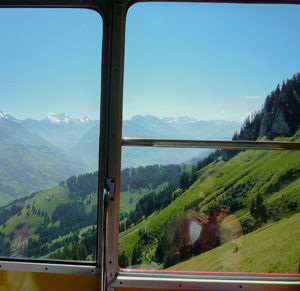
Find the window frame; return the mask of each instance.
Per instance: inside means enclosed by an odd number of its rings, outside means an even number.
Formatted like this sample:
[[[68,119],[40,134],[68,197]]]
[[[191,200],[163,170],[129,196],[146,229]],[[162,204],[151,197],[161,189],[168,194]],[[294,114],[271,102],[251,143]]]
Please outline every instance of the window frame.
[[[122,139],[123,84],[124,64],[124,52],[126,17],[129,7],[138,2],[184,2],[225,3],[300,4],[300,0],[255,1],[247,0],[236,1],[232,0],[206,1],[197,0],[183,1],[159,1],[149,0],[145,1],[111,0],[27,0],[1,0],[0,8],[85,8],[94,10],[102,16],[103,26],[101,79],[100,138],[98,194],[98,227],[97,260],[95,266],[89,266],[80,263],[76,264],[62,262],[48,262],[21,260],[16,261],[10,260],[0,260],[1,270],[16,271],[23,271],[70,274],[95,274],[100,276],[101,290],[123,287],[143,288],[178,289],[191,289],[232,290],[244,288],[253,290],[258,289],[262,290],[267,287],[273,290],[279,290],[283,288],[291,290],[299,290],[299,276],[295,276],[237,275],[233,274],[221,275],[205,273],[179,272],[123,271],[118,268],[118,240],[120,192],[121,156],[122,144],[126,145],[126,141]],[[224,148],[224,144],[214,140],[216,148]],[[105,183],[109,180],[112,184]],[[232,147],[234,142],[229,143]]]
[[[294,274],[284,274],[280,275],[270,274],[240,274],[236,273],[228,274],[220,274],[209,272],[184,272],[162,271],[141,270],[117,269],[116,264],[118,254],[118,250],[114,249],[108,255],[109,263],[107,266],[107,279],[108,287],[113,288],[118,288],[122,287],[131,288],[189,289],[191,290],[195,289],[226,290],[234,290],[244,288],[251,290],[270,288],[273,290],[281,290],[285,288],[296,290],[300,284],[300,275]],[[300,143],[295,143],[285,142],[281,143],[271,142],[253,142],[231,141],[226,142],[222,141],[198,141],[174,140],[131,138],[123,138],[119,149],[121,151],[122,146],[148,146],[189,148],[193,147],[206,148],[229,149],[253,149],[257,150],[261,149],[270,150],[300,150]],[[239,3],[252,4],[256,3],[263,4],[300,4],[300,1],[273,1],[269,2],[265,1],[153,1],[129,1],[126,12],[134,4],[140,2],[183,2],[222,3]],[[110,227],[108,230],[109,234],[108,238],[109,245],[118,245],[118,227]],[[110,206],[114,217],[109,216],[109,226],[115,221],[119,221],[119,202]],[[120,188],[116,193],[116,199],[120,200]],[[110,113],[118,115],[123,113],[117,110]],[[119,132],[122,133],[122,124],[119,124]],[[120,184],[120,180],[116,180],[116,183]],[[119,159],[119,170],[121,161]],[[115,279],[113,274],[116,274]]]
[[[36,272],[43,273],[69,274],[88,275],[97,275],[101,274],[103,268],[101,263],[103,254],[102,250],[103,248],[103,228],[98,226],[103,225],[103,211],[102,207],[104,198],[103,193],[100,189],[105,189],[102,182],[104,173],[98,172],[98,201],[97,224],[97,235],[96,256],[96,260],[90,262],[84,261],[61,260],[30,258],[19,259],[9,258],[0,258],[0,270],[11,271]],[[50,1],[46,2],[40,1],[30,1],[31,4],[25,1],[20,1],[4,1],[0,2],[0,8],[49,8],[73,9],[75,8],[92,10],[98,13],[103,23],[104,23],[103,5],[96,5],[92,1],[76,3],[76,1],[64,1],[64,4],[59,3],[59,1]],[[103,64],[102,62],[100,75],[102,76]],[[102,94],[98,97],[102,100]],[[103,51],[103,43],[102,45],[101,54]],[[103,60],[103,54],[100,59]],[[100,155],[98,159],[100,161]]]

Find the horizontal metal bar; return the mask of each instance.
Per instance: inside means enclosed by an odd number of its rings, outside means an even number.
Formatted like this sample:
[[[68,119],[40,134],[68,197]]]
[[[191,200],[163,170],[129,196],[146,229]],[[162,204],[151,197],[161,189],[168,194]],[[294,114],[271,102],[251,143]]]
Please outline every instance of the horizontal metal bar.
[[[154,147],[181,148],[203,148],[226,149],[243,150],[247,149],[260,150],[300,150],[300,142],[288,142],[266,141],[230,141],[208,140],[188,140],[166,139],[155,139],[133,138],[126,138],[128,137],[122,139],[122,146],[131,146]]]
[[[32,0],[28,1],[22,0],[1,0],[0,3],[0,7],[3,8],[94,8],[99,9],[99,6],[105,1],[101,0],[97,1],[93,0],[38,0]]]
[[[15,271],[31,272],[52,273],[70,274],[93,275],[98,275],[101,268],[94,266],[83,265],[61,264],[47,263],[43,263],[33,262],[35,263],[27,262],[20,262],[0,261],[0,270]]]
[[[182,0],[129,0],[129,6],[131,6],[135,4],[135,3],[144,2],[187,2],[206,3],[213,3],[220,4],[218,3],[243,4],[270,4],[300,4],[300,0],[273,0],[269,1],[251,0],[190,0],[186,1]]]
[[[136,272],[120,272],[114,281],[108,287],[145,288],[174,289],[176,290],[180,289],[201,290],[278,290],[299,290],[300,282],[298,277],[291,278],[285,277],[276,278],[271,276],[269,277],[245,275],[235,276],[223,276],[203,275],[199,276],[195,275],[187,275],[184,273],[177,273],[163,274],[149,271],[151,272],[144,272],[139,274]]]
[[[225,280],[223,279],[232,280],[268,280],[277,281],[290,280],[298,282],[300,285],[300,274],[283,274],[261,273],[248,273],[228,272],[224,272],[186,271],[179,271],[157,270],[145,270],[135,269],[119,268],[118,276],[129,277],[141,277],[172,278],[198,279],[204,279]]]

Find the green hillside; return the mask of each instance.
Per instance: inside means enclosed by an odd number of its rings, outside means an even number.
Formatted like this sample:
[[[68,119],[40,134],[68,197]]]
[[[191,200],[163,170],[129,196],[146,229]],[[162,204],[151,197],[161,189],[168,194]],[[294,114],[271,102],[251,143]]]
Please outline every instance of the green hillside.
[[[28,197],[21,198],[0,209],[0,242],[3,246],[0,250],[0,255],[4,256],[55,259],[88,260],[95,260],[96,239],[97,207],[98,172],[93,173],[69,177],[66,181],[62,181],[59,185],[48,190],[43,190],[32,194]],[[129,191],[123,191],[121,195],[121,203],[122,207],[132,206],[132,211],[136,206],[139,200],[149,193],[155,193],[163,189],[167,186],[170,179],[178,179],[181,171],[181,167],[176,165],[161,166],[157,165],[153,165],[146,168],[142,167],[130,170],[133,174],[127,176],[128,183],[126,188]],[[155,175],[156,182],[145,179],[141,173],[147,171],[152,175]],[[124,212],[123,217],[124,221],[128,220],[128,212]],[[136,189],[141,185],[145,187],[141,190]]]
[[[154,189],[145,188],[141,188],[137,190],[123,191],[121,193],[120,205],[120,209],[121,213],[123,211],[128,212],[134,209],[138,201],[146,195],[154,191],[156,191],[156,192],[161,190],[165,187],[167,183],[163,183]]]
[[[300,244],[300,213],[292,215],[292,216],[270,224],[246,235],[193,258],[178,264],[168,269],[178,271],[186,270],[193,271],[235,272],[237,271],[242,272],[271,273],[284,273],[297,274],[299,270]]]
[[[23,198],[16,201],[7,206],[0,209],[0,237],[3,241],[5,248],[1,253],[2,256],[44,258],[60,259],[91,260],[95,260],[96,236],[97,202],[97,183],[98,175],[96,173],[70,177],[67,181],[63,182],[59,186],[33,194],[29,197]]]
[[[178,225],[182,224],[189,209],[199,213],[210,213],[224,204],[238,220],[244,234],[251,232],[253,239],[257,230],[287,218],[300,210],[300,154],[296,151],[254,151],[248,150],[238,154],[228,161],[224,161],[221,157],[197,172],[197,180],[188,189],[165,208],[156,212],[134,227],[121,234],[120,239],[120,250],[124,250],[129,260],[134,256],[134,248],[139,249],[140,257],[139,264],[147,263],[146,254],[153,247],[151,261],[166,267],[176,263],[176,259],[172,260],[176,251],[180,249],[180,244],[186,243],[183,238],[175,240],[178,233]],[[264,217],[253,217],[251,213],[251,204],[255,203],[258,196],[263,198],[262,204],[265,210]],[[294,141],[299,140],[299,131],[295,136],[287,139]],[[144,239],[145,235],[144,231],[150,238],[149,243]],[[191,251],[184,259],[191,257],[195,251]]]

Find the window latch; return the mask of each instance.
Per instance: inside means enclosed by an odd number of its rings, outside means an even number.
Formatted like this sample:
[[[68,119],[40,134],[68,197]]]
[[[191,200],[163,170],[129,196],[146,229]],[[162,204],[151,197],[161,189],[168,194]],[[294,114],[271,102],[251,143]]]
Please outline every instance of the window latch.
[[[105,178],[105,188],[109,195],[110,201],[113,201],[115,197],[115,183],[114,179],[110,178]]]

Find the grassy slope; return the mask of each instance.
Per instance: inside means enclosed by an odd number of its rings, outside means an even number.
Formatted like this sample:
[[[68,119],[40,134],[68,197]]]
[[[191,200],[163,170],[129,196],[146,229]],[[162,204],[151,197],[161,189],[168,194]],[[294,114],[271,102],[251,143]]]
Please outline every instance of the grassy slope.
[[[300,154],[297,152],[274,152],[252,151],[247,151],[240,154],[228,162],[219,161],[211,164],[199,173],[200,175],[199,180],[194,183],[188,190],[171,204],[163,210],[149,223],[148,230],[158,232],[162,229],[163,225],[173,220],[177,216],[183,213],[185,208],[190,206],[192,202],[205,196],[205,199],[198,204],[204,210],[210,204],[227,193],[230,188],[249,181],[254,183],[253,188],[247,192],[248,200],[258,193],[260,193],[267,198],[267,202],[273,202],[284,195],[294,198],[300,205],[300,195],[293,188],[299,189],[300,184],[298,179],[293,182],[288,188],[284,189],[285,187],[281,185],[282,188],[275,186],[283,175],[284,176],[289,169],[300,170]],[[277,194],[273,198],[271,194]],[[274,192],[271,191],[274,186]]]
[[[26,244],[29,238],[38,239],[38,235],[34,233],[38,226],[39,226],[43,223],[44,219],[41,215],[39,216],[31,211],[33,204],[37,211],[38,209],[47,213],[51,219],[53,213],[56,207],[60,204],[69,202],[71,200],[67,197],[69,193],[67,188],[57,186],[48,190],[42,191],[38,193],[33,197],[21,202],[23,208],[19,215],[15,215],[10,218],[5,224],[0,227],[0,231],[2,231],[7,236],[11,233],[15,231],[17,224],[26,222],[29,225],[27,237],[22,239],[15,238],[13,242],[13,247],[19,247],[23,244],[27,245]],[[90,194],[86,197],[85,201],[91,197],[91,204],[85,206],[85,212],[90,212],[93,205],[97,204],[97,199],[96,194]],[[73,234],[68,234],[64,236],[49,242],[49,245],[62,240],[72,235]],[[87,228],[77,230],[82,234],[86,232],[90,227],[85,227]],[[59,222],[57,221],[54,225],[58,226]],[[27,205],[31,205],[28,210]],[[29,210],[29,215],[27,218],[27,213]],[[50,221],[49,226],[53,225]]]
[[[120,233],[119,238],[119,247],[121,250],[124,249],[129,253],[132,254],[133,249],[135,244],[139,239],[139,231],[142,230],[146,229],[147,231],[147,227],[150,220],[154,218],[157,214],[154,213],[137,225],[131,228],[124,232]]]
[[[13,231],[14,231],[17,224],[24,222],[28,223],[30,225],[29,234],[32,234],[36,227],[43,222],[43,217],[37,215],[31,212],[32,205],[35,205],[35,208],[42,210],[48,214],[51,219],[51,217],[53,212],[58,205],[69,201],[68,196],[68,191],[61,187],[56,187],[49,190],[43,191],[40,192],[33,197],[26,200],[24,206],[23,210],[22,210],[20,215],[15,215],[10,218],[6,223],[7,226],[5,228],[2,226],[1,230],[7,235]],[[29,215],[27,219],[27,211],[30,211],[30,215]],[[27,209],[27,205],[30,205],[30,209],[28,209]]]
[[[146,229],[153,237],[158,238],[163,234],[161,230],[166,228],[172,217],[173,220],[184,211],[184,207],[200,197],[202,197],[203,193],[202,190],[205,191],[210,183],[209,175],[217,168],[223,165],[223,161],[218,163],[214,163],[206,168],[203,172],[202,179],[198,180],[192,187],[181,196],[174,201],[167,207],[161,211],[157,211],[145,219],[137,225],[121,233],[119,237],[119,249],[125,249],[130,258],[135,244],[139,239],[139,231]],[[148,252],[148,246],[142,255],[145,257],[145,253]],[[156,247],[158,243],[155,243],[155,247],[152,243],[150,248]],[[200,193],[199,191],[199,184],[201,184]],[[206,180],[202,184],[201,183],[202,180]],[[155,254],[155,250],[151,252]]]
[[[156,188],[152,190],[148,188],[142,188],[138,190],[132,192],[126,191],[121,192],[120,205],[120,211],[123,211],[121,210],[128,212],[134,209],[138,201],[143,197],[148,194],[152,192],[157,192],[163,189],[167,184],[168,183],[163,183]]]
[[[136,204],[142,197],[150,192],[149,189],[146,189],[144,188],[139,191],[132,191],[134,192],[125,191],[121,192],[120,205],[120,211],[123,211],[121,210],[128,212],[132,210],[134,210]]]
[[[42,257],[43,259],[47,259],[51,258],[52,255],[56,255],[58,252],[63,251],[65,245],[69,246],[72,244],[68,243],[70,244],[66,244],[63,246],[54,250],[55,251],[50,252]],[[63,241],[68,238],[72,237],[73,233],[69,233],[69,234],[62,236],[49,242],[48,245],[49,246],[57,242],[59,242]],[[81,229],[79,232],[79,236],[81,236],[88,235],[90,231],[91,231],[93,227],[98,227],[95,225],[91,225]],[[87,261],[92,260],[93,260],[90,254],[87,259]]]
[[[300,165],[300,156],[299,152],[279,151],[249,151],[239,153],[239,154],[226,163],[220,160],[214,162],[198,172],[198,179],[188,190],[169,205],[169,206],[147,219],[147,231],[157,238],[161,237],[171,223],[183,215],[186,209],[199,207],[201,211],[205,211],[207,207],[227,195],[230,190],[239,186],[242,188],[248,187],[246,198],[241,198],[246,206],[245,208],[236,212],[235,215],[240,218],[244,216],[249,216],[249,212],[250,200],[259,193],[262,195],[267,206],[273,205],[279,209],[282,205],[283,199],[287,200],[292,199],[298,202],[298,212],[300,203]],[[131,255],[134,243],[138,240],[138,231],[134,232],[130,229],[120,236],[120,243],[130,257]],[[133,229],[142,229],[145,222],[142,222]]]
[[[179,263],[167,270],[174,270],[205,271],[238,272],[273,273],[285,273],[296,274],[298,273],[300,253],[300,212],[288,218],[285,218],[280,221],[270,224],[253,232],[193,258],[184,262]]]
[[[20,142],[5,139],[0,136],[0,175],[1,177],[0,186],[8,187],[9,191],[0,187],[0,205],[4,205],[20,197],[24,197],[24,194],[52,187],[62,180],[67,178],[72,175],[80,173],[84,170],[84,165],[80,162],[73,160],[51,146],[44,141],[44,144],[34,135],[28,133],[28,140]]]

